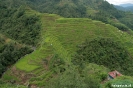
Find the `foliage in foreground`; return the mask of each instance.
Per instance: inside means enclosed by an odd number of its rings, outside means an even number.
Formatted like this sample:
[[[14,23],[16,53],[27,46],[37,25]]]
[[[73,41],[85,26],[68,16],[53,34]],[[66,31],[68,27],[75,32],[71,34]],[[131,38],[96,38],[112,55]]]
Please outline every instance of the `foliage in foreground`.
[[[0,88],[28,88],[26,87],[21,85],[17,85],[8,83],[6,83],[1,80],[0,81]]]

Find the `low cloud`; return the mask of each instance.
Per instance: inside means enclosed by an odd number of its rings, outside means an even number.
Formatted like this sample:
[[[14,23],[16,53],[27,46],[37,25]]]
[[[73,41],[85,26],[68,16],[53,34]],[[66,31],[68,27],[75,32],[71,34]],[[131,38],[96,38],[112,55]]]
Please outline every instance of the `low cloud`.
[[[105,0],[112,4],[119,5],[119,4],[132,3],[133,5],[133,0]]]

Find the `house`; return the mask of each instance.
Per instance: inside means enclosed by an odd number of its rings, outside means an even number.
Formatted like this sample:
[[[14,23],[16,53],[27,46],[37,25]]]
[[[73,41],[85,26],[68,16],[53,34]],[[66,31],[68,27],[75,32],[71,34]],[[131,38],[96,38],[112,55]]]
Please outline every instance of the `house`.
[[[109,72],[108,75],[108,80],[115,79],[117,77],[122,76],[122,74],[115,70],[116,71]]]

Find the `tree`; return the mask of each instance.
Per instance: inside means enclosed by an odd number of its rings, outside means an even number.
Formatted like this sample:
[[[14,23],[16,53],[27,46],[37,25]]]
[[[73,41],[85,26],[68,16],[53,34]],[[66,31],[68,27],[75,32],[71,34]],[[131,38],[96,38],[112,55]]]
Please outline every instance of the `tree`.
[[[73,66],[69,68],[68,67],[66,71],[60,74],[58,74],[58,77],[54,78],[47,83],[49,84],[46,84],[45,88],[99,88],[100,85],[98,80],[93,78],[89,76],[81,77],[80,72],[79,74],[78,69],[77,71]]]
[[[124,74],[129,75],[133,75],[132,72],[133,70],[131,70],[133,66],[133,64],[132,66],[133,61],[130,56],[130,55],[126,49],[127,48],[125,48],[118,42],[111,40],[113,39],[107,38],[98,38],[96,39],[95,39],[91,41],[87,41],[81,45],[80,44],[78,51],[77,49],[77,53],[72,61],[76,65],[82,66],[83,63],[95,63],[99,65],[105,65],[103,66],[107,67],[112,70],[117,70]]]

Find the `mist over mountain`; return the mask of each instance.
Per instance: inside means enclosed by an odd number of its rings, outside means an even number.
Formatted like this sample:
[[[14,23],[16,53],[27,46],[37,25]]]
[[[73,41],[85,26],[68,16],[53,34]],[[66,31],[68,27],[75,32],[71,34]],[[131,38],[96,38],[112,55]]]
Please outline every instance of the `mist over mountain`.
[[[118,10],[125,11],[129,11],[133,12],[133,4],[129,4],[131,3],[127,4],[114,5],[114,7],[118,9]]]
[[[127,7],[132,7],[133,5],[133,4],[129,3],[125,4],[121,4],[118,6]]]

